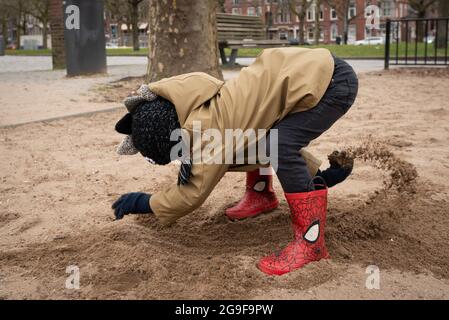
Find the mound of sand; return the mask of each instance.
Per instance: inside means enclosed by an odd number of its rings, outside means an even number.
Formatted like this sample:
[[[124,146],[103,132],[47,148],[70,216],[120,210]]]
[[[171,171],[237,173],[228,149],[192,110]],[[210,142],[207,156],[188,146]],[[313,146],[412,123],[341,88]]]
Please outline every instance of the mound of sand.
[[[288,298],[295,297],[374,298],[449,298],[449,211],[447,179],[447,148],[449,112],[447,101],[448,84],[439,78],[427,80],[434,93],[421,92],[422,84],[419,76],[398,77],[387,73],[379,83],[376,75],[361,75],[360,98],[352,110],[311,148],[322,158],[344,142],[347,154],[354,158],[354,171],[346,182],[330,190],[327,241],[332,259],[312,264],[282,277],[267,277],[254,266],[260,257],[284,246],[291,238],[289,211],[277,180],[274,184],[282,203],[277,210],[246,221],[231,222],[224,217],[224,209],[239,199],[244,190],[244,174],[227,174],[201,208],[167,228],[160,227],[153,216],[128,216],[117,222],[113,220],[110,205],[121,193],[142,190],[152,193],[176,180],[177,166],[151,166],[139,157],[117,157],[113,150],[122,138],[113,132],[113,126],[125,111],[118,111],[0,130],[1,191],[0,196],[0,298]],[[371,264],[378,265],[382,273],[382,289],[376,293],[364,288],[364,269]],[[80,290],[65,290],[66,269],[70,264],[80,267]],[[423,111],[423,101],[427,102],[427,109]]]

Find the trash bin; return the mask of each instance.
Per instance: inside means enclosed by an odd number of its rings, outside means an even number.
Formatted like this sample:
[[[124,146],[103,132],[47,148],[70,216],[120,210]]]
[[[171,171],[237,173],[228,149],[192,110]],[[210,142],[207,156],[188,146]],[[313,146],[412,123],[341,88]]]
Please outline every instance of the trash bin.
[[[5,42],[2,35],[1,37],[0,35],[0,56],[4,56],[5,54]]]
[[[339,45],[341,44],[342,40],[341,36],[337,36],[336,39],[336,44]]]
[[[105,73],[107,69],[106,64],[106,55],[104,25],[104,4],[102,0],[65,0],[63,5],[64,25],[64,39],[66,51],[67,76],[74,76],[86,74]]]

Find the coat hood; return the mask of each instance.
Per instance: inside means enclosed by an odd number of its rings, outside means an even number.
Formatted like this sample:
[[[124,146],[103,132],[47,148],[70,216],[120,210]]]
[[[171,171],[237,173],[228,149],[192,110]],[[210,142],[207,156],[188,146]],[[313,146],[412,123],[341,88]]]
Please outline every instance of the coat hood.
[[[181,127],[185,124],[186,120],[193,110],[199,107],[216,95],[224,84],[224,82],[203,72],[195,72],[164,79],[148,84],[148,86],[152,92],[170,101],[175,107]]]

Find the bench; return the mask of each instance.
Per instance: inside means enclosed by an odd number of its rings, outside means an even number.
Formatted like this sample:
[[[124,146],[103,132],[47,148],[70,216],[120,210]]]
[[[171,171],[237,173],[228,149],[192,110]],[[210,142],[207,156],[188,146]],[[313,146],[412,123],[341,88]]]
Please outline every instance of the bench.
[[[235,15],[222,13],[217,13],[217,35],[220,54],[223,66],[234,66],[238,53],[238,49],[243,48],[261,48],[282,47],[289,46],[289,42],[286,40],[270,40],[266,39],[266,31],[263,23],[260,17],[254,16]],[[225,48],[231,48],[231,53],[229,59],[226,57]]]

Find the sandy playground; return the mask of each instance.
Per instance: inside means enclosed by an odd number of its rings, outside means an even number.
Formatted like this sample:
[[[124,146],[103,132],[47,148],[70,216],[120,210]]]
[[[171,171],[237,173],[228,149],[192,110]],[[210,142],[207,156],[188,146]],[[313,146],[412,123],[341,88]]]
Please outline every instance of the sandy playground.
[[[304,299],[309,298],[354,299],[449,299],[449,71],[415,69],[361,74],[359,97],[350,112],[329,131],[312,144],[310,150],[323,159],[335,149],[347,148],[357,156],[354,172],[347,181],[330,190],[327,241],[332,259],[314,263],[282,277],[267,277],[254,266],[261,256],[283,247],[291,237],[288,208],[277,180],[275,186],[281,201],[280,207],[273,212],[239,222],[227,221],[223,210],[239,199],[244,190],[244,174],[228,173],[201,208],[167,228],[159,227],[155,217],[128,216],[116,223],[110,205],[120,194],[132,191],[153,192],[176,179],[177,167],[173,164],[165,167],[151,166],[140,156],[120,157],[115,154],[115,147],[122,139],[112,128],[126,109],[0,128],[0,299],[64,299],[131,298],[144,299],[233,298]],[[116,106],[139,81],[135,79],[90,88],[84,93],[91,103],[111,105],[111,98]],[[380,289],[367,290],[365,270],[370,265],[377,265],[380,271]],[[65,289],[68,265],[77,265],[80,271],[80,290]],[[10,100],[3,98],[1,104],[12,104],[14,96],[9,94]],[[100,95],[112,92],[114,96],[103,99]],[[47,94],[37,99],[48,99]]]

